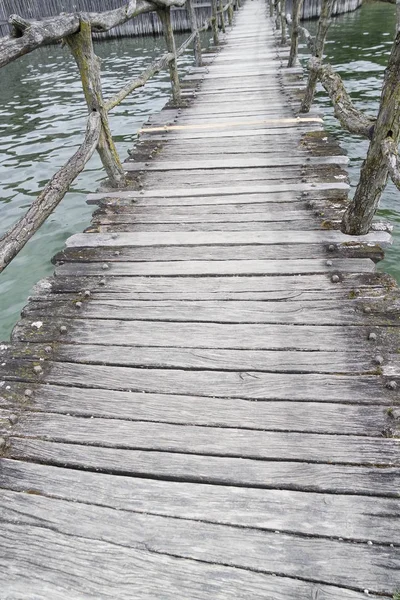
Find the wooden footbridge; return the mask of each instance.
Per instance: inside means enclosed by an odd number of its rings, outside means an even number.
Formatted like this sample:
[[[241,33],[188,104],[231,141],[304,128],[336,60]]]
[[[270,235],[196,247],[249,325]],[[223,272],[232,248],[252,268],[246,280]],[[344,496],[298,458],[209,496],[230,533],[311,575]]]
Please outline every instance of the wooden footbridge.
[[[338,226],[347,192],[346,159],[325,132],[318,113],[298,117],[295,111],[303,84],[300,68],[286,69],[287,52],[276,40],[263,0],[252,0],[239,10],[221,51],[204,59],[204,65],[187,78],[182,92],[187,108],[166,108],[144,127],[134,154],[124,167],[132,179],[129,190],[89,194],[89,202],[99,204],[88,232],[72,236],[55,260],[55,276],[39,283],[14,330],[11,343],[1,346],[1,399],[0,600],[66,599],[205,600],[360,600],[367,596],[393,598],[400,587],[400,452],[398,435],[400,358],[399,293],[393,279],[374,270],[390,235],[378,230],[359,237],[342,234]]]

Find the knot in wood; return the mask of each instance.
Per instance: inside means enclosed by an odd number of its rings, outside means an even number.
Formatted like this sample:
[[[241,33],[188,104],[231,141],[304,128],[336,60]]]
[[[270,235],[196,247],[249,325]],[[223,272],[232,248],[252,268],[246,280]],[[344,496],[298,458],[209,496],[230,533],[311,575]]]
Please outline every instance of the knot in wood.
[[[386,383],[386,388],[390,390],[396,390],[398,386],[396,381],[392,380]]]

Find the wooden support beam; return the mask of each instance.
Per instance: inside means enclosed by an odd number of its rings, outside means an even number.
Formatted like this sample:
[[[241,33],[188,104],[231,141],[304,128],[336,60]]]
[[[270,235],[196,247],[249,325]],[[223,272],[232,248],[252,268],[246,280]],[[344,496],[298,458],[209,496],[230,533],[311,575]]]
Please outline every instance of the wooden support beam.
[[[168,8],[158,10],[159,17],[162,23],[165,40],[168,52],[172,54],[174,58],[169,63],[169,68],[171,83],[173,100],[174,104],[179,105],[181,98],[181,94],[179,77],[177,65],[175,40],[171,20],[171,14],[169,6]]]
[[[102,128],[97,149],[110,181],[112,187],[123,187],[125,184],[125,178],[124,171],[111,135],[107,111],[104,105],[101,82],[100,71],[100,63],[99,59],[94,52],[91,31],[91,26],[90,22],[86,17],[82,17],[80,24],[80,32],[67,37],[66,41],[77,63],[81,77],[83,89],[89,112],[97,111],[100,115],[102,124]]]

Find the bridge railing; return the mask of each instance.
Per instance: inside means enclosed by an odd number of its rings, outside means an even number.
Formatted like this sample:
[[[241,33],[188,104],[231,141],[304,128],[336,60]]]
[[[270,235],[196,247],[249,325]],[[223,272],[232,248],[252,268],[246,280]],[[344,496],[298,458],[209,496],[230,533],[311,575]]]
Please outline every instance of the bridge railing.
[[[40,21],[29,21],[12,14],[9,19],[12,29],[12,35],[0,40],[0,68],[41,46],[63,40],[69,47],[77,63],[89,113],[84,140],[76,152],[49,181],[42,191],[32,203],[26,214],[0,238],[0,272],[7,266],[55,209],[67,192],[72,183],[97,149],[108,177],[108,182],[112,187],[119,188],[126,186],[125,173],[113,140],[107,114],[136,89],[145,85],[148,80],[163,69],[168,68],[171,82],[173,104],[178,107],[181,102],[181,90],[177,62],[177,58],[184,53],[189,46],[193,44],[196,66],[202,66],[200,33],[212,27],[214,44],[219,43],[219,30],[225,31],[226,16],[231,25],[233,12],[240,6],[240,0],[212,0],[212,15],[199,27],[192,0],[131,0],[119,9],[97,13],[66,14]],[[167,52],[154,61],[135,79],[127,83],[111,98],[107,99],[103,97],[99,60],[94,51],[92,33],[106,31],[122,24],[141,13],[156,11],[162,23]],[[192,33],[178,49],[176,46],[171,20],[171,7],[186,5]]]
[[[332,66],[323,62],[324,45],[330,23],[334,0],[322,0],[321,13],[315,38],[300,23],[300,16],[303,0],[293,0],[292,15],[287,15],[285,9],[285,0],[270,0],[270,15],[276,15],[276,26],[282,29],[281,43],[287,44],[286,33],[282,23],[291,25],[290,55],[287,67],[294,66],[297,56],[299,34],[303,35],[311,51],[312,56],[308,64],[309,72],[305,94],[299,112],[309,112],[313,99],[317,82],[320,82],[330,98],[334,107],[334,114],[343,128],[370,140],[368,152],[362,167],[359,182],[354,196],[344,214],[341,226],[342,231],[351,235],[367,234],[370,229],[383,192],[389,177],[400,191],[400,160],[398,154],[398,148],[400,141],[400,13],[398,0],[397,21],[397,32],[385,72],[379,109],[376,117],[368,115],[358,110],[352,102],[339,75],[334,70]]]

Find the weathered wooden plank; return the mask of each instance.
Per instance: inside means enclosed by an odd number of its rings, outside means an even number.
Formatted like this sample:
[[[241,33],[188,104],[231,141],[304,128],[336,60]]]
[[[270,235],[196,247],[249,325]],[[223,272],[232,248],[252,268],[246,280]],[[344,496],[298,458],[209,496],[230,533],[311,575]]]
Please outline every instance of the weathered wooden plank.
[[[10,444],[7,454],[10,458],[48,463],[55,465],[120,474],[167,479],[173,481],[183,481],[268,489],[282,489],[377,496],[399,498],[398,479],[400,475],[400,469],[396,467],[322,464],[297,462],[256,460],[241,458],[218,457],[179,453],[120,449],[19,438],[14,437],[9,440]]]
[[[183,559],[129,548],[113,543],[69,535],[38,527],[23,527],[9,523],[2,528],[2,551],[1,563],[3,571],[6,575],[3,590],[9,597],[18,595],[19,600],[45,599],[50,597],[55,600],[76,597],[85,600],[100,598],[114,599],[117,588],[119,600],[130,600],[133,596],[139,600],[153,600],[161,597],[165,600],[175,600],[178,587],[181,598],[205,600],[210,593],[217,600],[233,599],[247,600],[249,592],[254,600],[265,600],[268,596],[278,600],[305,600],[318,593],[321,600],[363,600],[364,595],[360,592],[289,578],[252,572],[248,570]],[[17,572],[14,565],[18,555],[20,567]],[[9,548],[15,548],[11,554]]]
[[[115,391],[87,388],[65,387],[47,384],[35,384],[34,393],[29,402],[29,409],[35,412],[69,414],[82,417],[116,419],[184,425],[243,428],[247,429],[297,432],[380,436],[391,428],[394,432],[399,423],[385,405],[354,405],[314,402],[273,401],[254,403],[241,399],[207,398],[203,396],[193,396]],[[8,430],[15,411],[19,412],[20,402],[26,400],[23,385],[10,383],[10,390],[2,391],[0,402],[4,415],[4,427]]]
[[[13,338],[16,341],[50,342],[54,340],[63,340],[89,344],[108,344],[128,346],[147,346],[247,349],[277,350],[281,349],[337,351],[350,347],[362,339],[367,340],[372,326],[345,326],[303,325],[277,324],[261,324],[211,323],[207,322],[197,323],[180,322],[178,328],[175,322],[105,319],[65,319],[55,318],[46,318],[38,322],[31,318],[21,319],[14,329]],[[397,348],[398,332],[391,327],[379,329],[374,327],[376,340],[383,339]],[[59,331],[63,323],[67,330]]]
[[[144,366],[163,368],[172,368],[237,371],[243,369],[268,372],[315,373],[367,374],[376,371],[375,355],[376,348],[360,343],[356,348],[342,352],[336,350],[333,358],[332,352],[315,352],[311,356],[309,352],[277,350],[272,351],[258,350],[200,349],[160,348],[148,346],[132,347],[125,347],[122,355],[118,348],[99,345],[57,344],[57,361],[78,362],[93,364],[104,364],[135,367]],[[15,343],[10,347],[4,344],[0,354],[3,362],[11,358],[27,358],[31,360],[39,360],[47,355],[47,344]],[[400,359],[398,354],[388,354],[382,368],[391,368],[393,376],[400,373]]]
[[[235,260],[239,257],[246,260],[287,260],[292,258],[299,259],[322,259],[331,260],[342,257],[355,258],[372,258],[375,263],[383,259],[383,250],[375,246],[354,243],[349,245],[339,244],[329,250],[321,244],[304,244],[300,245],[292,244],[277,247],[260,245],[250,246],[201,246],[183,247],[167,246],[136,248],[125,247],[115,248],[72,248],[63,250],[56,255],[52,262],[68,261],[73,262],[116,262],[145,261],[149,262],[171,260]]]
[[[108,265],[107,274],[114,276],[162,276],[221,275],[287,275],[327,273],[332,274],[338,271],[343,272],[370,273],[375,271],[375,264],[369,259],[331,259],[328,265],[326,260],[317,260],[295,259],[284,261],[278,259],[274,261],[265,260],[193,261],[149,262],[138,262],[116,263]],[[98,266],[93,263],[66,263],[56,268],[56,276],[104,276],[104,265]]]
[[[85,232],[107,233],[108,232],[118,233],[131,232],[152,232],[155,236],[159,232],[200,232],[204,231],[209,232],[252,232],[256,225],[257,231],[311,231],[320,230],[320,226],[316,219],[310,215],[310,219],[302,219],[298,221],[280,221],[276,222],[270,221],[257,221],[257,224],[249,222],[222,222],[212,223],[208,222],[176,223],[107,223],[97,222]],[[329,226],[338,228],[340,223],[338,221]]]
[[[360,591],[366,588],[378,593],[390,593],[396,583],[397,571],[400,567],[400,557],[397,549],[389,546],[361,544],[348,544],[335,540],[299,537],[285,533],[279,534],[247,528],[229,527],[190,520],[137,513],[131,517],[127,528],[125,515],[107,507],[93,506],[21,493],[4,491],[1,503],[3,516],[8,523],[12,523],[16,515],[19,528],[25,527],[34,532],[37,528],[56,529],[61,533],[74,537],[89,539],[96,543],[107,542],[131,549],[164,555],[202,561],[207,563],[232,566],[237,568],[257,570],[264,573],[275,573],[316,581],[315,567],[318,566],[318,581],[327,584],[350,586]],[[324,560],[326,555],[335,556],[335,561]],[[389,570],[385,567],[388,563],[393,567]]]
[[[364,313],[365,304],[352,300],[346,302],[336,301],[302,302],[298,300],[282,302],[238,301],[179,301],[159,300],[158,302],[141,300],[137,301],[118,300],[112,299],[100,300],[94,299],[83,304],[68,303],[64,300],[32,302],[24,309],[23,316],[37,320],[40,317],[58,317],[82,319],[97,319],[148,320],[196,322],[243,323],[264,323],[337,325],[342,324],[357,325],[389,325],[389,314]],[[78,268],[77,275],[81,274]]]
[[[202,426],[185,426],[165,423],[139,422],[94,417],[90,419],[51,413],[23,413],[18,422],[12,429],[12,436],[45,439],[52,441],[141,450],[171,452],[209,456],[220,456],[269,460],[278,460],[355,465],[373,465],[400,466],[400,440],[378,437],[344,435],[338,436],[290,432],[278,432]]]
[[[108,192],[88,194],[87,198],[89,202],[105,198],[130,199],[128,200],[144,199],[151,204],[150,199],[161,199],[163,205],[168,205],[167,199],[172,199],[171,204],[229,204],[237,202],[242,203],[246,202],[245,196],[249,198],[248,202],[267,202],[268,198],[264,194],[273,194],[273,202],[279,201],[279,193],[281,201],[289,202],[287,192],[297,193],[304,192],[339,194],[348,190],[350,185],[342,182],[330,183],[300,183],[287,182],[280,184],[273,184],[238,186],[226,186],[216,191],[216,187],[208,187],[204,186],[202,190],[182,188],[133,191]]]
[[[284,220],[288,221],[310,218],[310,209],[304,202],[299,201],[291,203],[270,203],[207,205],[189,207],[185,206],[163,207],[135,203],[130,205],[121,206],[117,209],[111,208],[96,211],[94,219],[108,217],[115,220],[123,222],[131,217],[139,222],[201,222],[232,221],[246,221],[255,222],[259,220],[271,220],[275,221]]]
[[[158,215],[152,206],[153,211],[145,212],[137,212],[134,205],[127,207],[130,211],[109,211],[96,214],[92,222],[97,223],[108,224],[115,223],[116,225],[133,223],[138,224],[155,224],[159,225],[168,224],[193,225],[195,224],[203,226],[209,223],[210,227],[220,224],[241,224],[245,223],[254,228],[258,227],[259,222],[264,223],[273,222],[275,226],[280,222],[285,222],[289,228],[291,222],[297,223],[302,222],[305,229],[309,227],[312,222],[318,222],[312,216],[309,209],[294,211],[282,212],[280,215],[273,211],[269,211],[264,208],[264,205],[255,205],[256,211],[251,213],[239,212],[236,215],[234,210],[230,213],[215,214],[211,212],[190,215],[190,208],[181,209],[181,214],[173,215],[173,209],[170,208],[171,214],[164,213],[161,208]],[[261,206],[262,212],[257,212],[257,206]],[[204,207],[197,207],[201,210]],[[226,208],[226,204],[221,206]]]
[[[156,161],[148,163],[138,162],[126,162],[124,165],[126,171],[161,171],[182,170],[186,171],[191,170],[201,170],[261,168],[268,168],[293,166],[338,165],[348,165],[348,156],[309,157],[308,161],[302,157],[298,157],[272,158],[257,159],[252,157],[236,159],[234,158],[227,158],[207,160],[186,161],[184,164],[168,160],[162,162]]]
[[[272,127],[269,125],[249,128],[244,124],[240,127],[234,124],[230,128],[227,126],[219,128],[210,128],[207,132],[200,129],[189,131],[181,131],[175,130],[156,132],[149,131],[150,128],[144,128],[138,131],[138,135],[147,139],[155,140],[168,138],[168,140],[199,139],[205,138],[209,139],[220,138],[240,137],[259,136],[277,136],[280,131],[291,132],[297,143],[300,135],[313,131],[318,131],[320,128],[314,123],[312,128],[310,125],[300,123],[295,127],[291,124],[286,124],[286,127]]]
[[[128,511],[169,516],[216,523],[276,531],[342,538],[346,539],[389,543],[398,539],[400,532],[398,501],[391,499],[308,493],[280,490],[266,490],[153,480],[78,471],[37,464],[24,463],[4,459],[1,480],[2,487],[19,492],[29,492],[60,499],[98,505]]]
[[[198,300],[232,299],[249,300],[285,300],[297,294],[299,298],[310,299],[326,299],[326,291],[334,297],[349,299],[358,295],[363,298],[380,297],[392,290],[393,281],[382,278],[378,274],[364,275],[343,273],[340,277],[340,285],[332,282],[330,278],[324,275],[261,276],[241,277],[224,276],[202,277],[175,277],[172,284],[170,277],[108,277],[104,275],[102,279],[95,277],[79,278],[71,277],[67,278],[59,277],[52,279],[47,287],[47,293],[51,289],[53,293],[81,293],[85,290],[98,293],[117,294],[121,298],[125,296],[134,299],[144,299],[143,294],[151,294],[153,300],[156,294],[163,294],[163,299]],[[320,291],[325,291],[323,297]],[[142,294],[139,298],[136,294]]]
[[[307,244],[314,243],[331,244],[349,242],[389,244],[391,240],[390,234],[382,231],[378,231],[359,236],[348,236],[339,231],[330,230],[312,231],[303,232],[299,231],[271,232],[260,231],[246,232],[225,232],[221,233],[213,232],[193,232],[189,233],[179,232],[170,233],[166,232],[161,232],[156,236],[146,232],[105,234],[76,234],[70,237],[66,242],[67,247],[86,246],[90,247],[101,246],[111,246],[115,247],[122,246],[139,246],[182,245],[186,246],[215,245],[226,245],[261,244],[265,245],[278,244]]]
[[[197,395],[212,397],[239,398],[262,401],[271,400],[338,402],[348,403],[357,402],[368,404],[393,402],[393,393],[387,390],[377,375],[365,375],[354,377],[345,375],[309,374],[305,377],[301,374],[266,373],[258,371],[199,371],[171,369],[147,369],[48,361],[41,363],[42,371],[38,376],[31,362],[24,360],[15,360],[0,366],[0,372],[5,379],[38,382],[45,377],[46,382],[50,383],[115,390],[124,390],[154,393]],[[106,333],[100,343],[105,344],[108,342]],[[73,341],[82,342],[76,334]],[[83,326],[85,322],[79,322],[78,326]],[[87,335],[86,342],[92,342]]]

